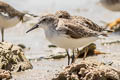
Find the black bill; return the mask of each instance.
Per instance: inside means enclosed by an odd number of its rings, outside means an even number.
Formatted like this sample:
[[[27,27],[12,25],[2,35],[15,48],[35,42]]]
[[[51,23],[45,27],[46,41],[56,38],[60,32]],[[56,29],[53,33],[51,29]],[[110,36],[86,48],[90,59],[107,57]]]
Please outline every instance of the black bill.
[[[39,24],[37,24],[34,26],[25,33],[27,33],[37,28],[39,28]]]

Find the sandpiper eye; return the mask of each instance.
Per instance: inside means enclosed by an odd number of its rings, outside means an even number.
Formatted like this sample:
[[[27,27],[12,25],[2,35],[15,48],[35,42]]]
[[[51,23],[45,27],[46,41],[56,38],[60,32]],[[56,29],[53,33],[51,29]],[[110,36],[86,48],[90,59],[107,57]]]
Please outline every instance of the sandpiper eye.
[[[41,20],[44,21],[46,21],[46,19]]]
[[[62,18],[62,14],[61,16],[58,17],[61,18]]]

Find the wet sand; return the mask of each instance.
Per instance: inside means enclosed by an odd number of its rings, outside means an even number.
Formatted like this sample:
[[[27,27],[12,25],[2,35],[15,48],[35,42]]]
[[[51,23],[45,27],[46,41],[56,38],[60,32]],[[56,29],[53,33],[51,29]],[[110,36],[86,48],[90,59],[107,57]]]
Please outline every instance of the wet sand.
[[[28,3],[26,8],[24,2],[21,0],[16,0],[16,1],[4,0],[14,6],[16,6],[16,9],[22,10],[20,11],[26,10],[30,12],[39,14],[45,12],[53,12],[60,9],[69,11],[70,13],[74,15],[78,15],[86,17],[92,20],[98,24],[103,26],[106,25],[101,22],[110,22],[114,20],[120,16],[119,12],[112,12],[103,8],[98,2],[98,0],[83,0],[79,1],[79,0],[76,1],[72,0],[68,4],[68,0],[54,0],[50,2],[49,1],[51,0],[48,0],[48,3],[46,4],[46,1],[40,2],[34,2],[34,0],[25,0],[26,3],[29,2]],[[29,22],[24,24],[19,24],[15,27],[8,29],[5,30],[5,40],[16,44],[23,44],[28,48],[30,48],[30,50],[25,51],[25,55],[26,55],[28,59],[36,59],[43,58],[52,54],[55,53],[57,54],[59,52],[66,52],[62,49],[58,48],[49,48],[48,45],[51,44],[51,43],[46,40],[45,37],[43,30],[39,29],[31,32],[32,33],[27,34],[25,33],[31,26],[32,28],[31,24],[36,23],[37,20],[33,20]],[[46,60],[48,59],[44,59],[37,61],[31,61],[32,65],[33,63],[33,68],[32,70],[28,70],[24,72],[13,73],[13,79],[11,80],[51,80],[55,75],[57,73],[62,70],[63,70],[64,67],[67,66],[67,58],[62,58],[64,59],[54,60],[50,60],[52,59]],[[85,59],[95,60],[106,63],[108,65],[110,65],[118,69],[120,69],[120,45],[119,43],[108,45],[110,44],[101,45],[101,43],[111,42],[115,42],[120,40],[120,34],[118,31],[117,33],[111,34],[108,38],[99,40],[95,42],[97,46],[97,50],[108,53],[109,54],[105,54],[97,56],[91,56]],[[76,60],[79,61],[81,61],[81,59]],[[20,6],[23,5],[23,8]],[[48,7],[43,7],[43,6],[47,6]],[[64,3],[64,4],[61,3],[65,2]],[[49,2],[49,5],[46,5],[48,4]],[[35,5],[32,4],[34,3]],[[72,3],[72,7],[71,5]]]

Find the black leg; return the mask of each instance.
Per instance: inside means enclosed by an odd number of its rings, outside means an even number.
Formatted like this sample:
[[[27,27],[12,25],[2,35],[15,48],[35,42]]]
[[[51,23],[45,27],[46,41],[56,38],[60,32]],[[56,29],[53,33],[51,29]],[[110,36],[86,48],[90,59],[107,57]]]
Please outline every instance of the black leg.
[[[1,31],[2,38],[2,42],[4,42],[4,28],[2,28]]]
[[[72,58],[71,64],[74,63],[75,59],[74,50],[73,48],[72,53],[73,53]]]
[[[70,56],[67,48],[66,50],[68,58],[68,66],[70,63]]]
[[[86,57],[88,52],[88,46],[87,48],[86,46],[84,55],[83,59],[84,61]]]

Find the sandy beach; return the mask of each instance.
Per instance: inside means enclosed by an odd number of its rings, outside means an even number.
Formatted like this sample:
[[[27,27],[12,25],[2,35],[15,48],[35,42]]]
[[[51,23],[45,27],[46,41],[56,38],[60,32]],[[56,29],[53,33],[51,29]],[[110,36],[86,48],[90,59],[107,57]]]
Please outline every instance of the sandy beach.
[[[13,78],[10,80],[50,80],[58,74],[58,72],[62,71],[64,67],[68,66],[67,65],[67,57],[59,59],[44,59],[52,55],[54,55],[62,53],[66,54],[64,49],[58,48],[59,47],[54,48],[50,48],[47,46],[51,44],[50,42],[46,40],[44,33],[45,32],[41,29],[38,29],[27,34],[26,35],[26,31],[32,27],[37,21],[39,19],[34,19],[30,21],[23,24],[20,23],[15,27],[8,29],[5,30],[5,39],[7,42],[11,42],[17,45],[18,44],[23,44],[26,46],[25,55],[27,58],[28,59],[29,59],[33,66],[33,69],[20,72],[17,73],[13,72]],[[46,0],[42,1],[36,0],[15,0],[17,1],[9,0],[3,0],[6,2],[10,4],[17,9],[23,11],[27,11],[36,14],[40,15],[47,12],[54,13],[55,13],[56,10],[65,10],[71,13],[71,15],[82,16],[86,17],[90,19],[99,25],[103,26],[107,25],[105,23],[111,22],[120,17],[120,13],[118,12],[113,12],[106,9],[100,5],[99,0],[76,0]],[[97,50],[107,53],[107,54],[96,55],[87,57],[86,60],[91,60],[105,63],[106,65],[110,65],[115,68],[119,70],[120,70],[120,35],[119,37],[120,33],[119,31],[109,35],[107,38],[103,38],[101,39],[96,41],[95,43],[97,47]],[[82,59],[80,58],[78,59],[77,59],[76,63],[81,61]]]

